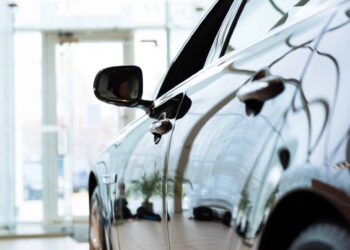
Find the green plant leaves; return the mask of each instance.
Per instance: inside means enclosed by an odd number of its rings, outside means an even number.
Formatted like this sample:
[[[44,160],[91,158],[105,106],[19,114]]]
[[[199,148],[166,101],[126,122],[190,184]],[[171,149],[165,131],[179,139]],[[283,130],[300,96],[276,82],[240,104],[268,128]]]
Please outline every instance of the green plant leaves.
[[[131,181],[131,188],[127,190],[128,195],[132,193],[136,195],[141,195],[145,201],[149,201],[150,197],[157,195],[162,196],[162,189],[163,177],[160,171],[157,170],[152,174],[147,175],[145,172],[140,179]],[[167,178],[167,195],[172,196],[176,196],[181,197],[184,195],[182,185],[186,184],[190,186],[191,190],[193,188],[190,180],[179,176],[174,177],[176,178],[170,177]]]
[[[146,173],[143,174],[139,180],[132,180],[131,183],[132,184],[131,188],[131,192],[135,194],[139,194],[143,196],[145,202],[149,200],[151,196],[156,195],[161,195],[162,191],[162,177],[159,171],[155,171],[154,173],[150,175],[146,175]]]

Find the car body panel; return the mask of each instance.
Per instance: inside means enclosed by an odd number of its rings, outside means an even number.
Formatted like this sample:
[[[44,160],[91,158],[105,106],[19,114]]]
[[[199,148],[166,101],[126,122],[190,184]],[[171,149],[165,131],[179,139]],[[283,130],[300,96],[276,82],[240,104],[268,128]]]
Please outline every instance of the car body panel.
[[[126,129],[122,132],[117,141],[104,152],[99,158],[94,168],[99,180],[98,183],[103,183],[102,178],[107,175],[117,175],[117,183],[99,185],[100,196],[104,205],[104,215],[107,229],[113,242],[113,249],[120,249],[130,248],[130,243],[137,243],[137,241],[126,237],[115,237],[118,235],[132,235],[134,231],[134,223],[138,224],[138,220],[130,218],[125,218],[124,214],[118,216],[117,202],[118,198],[127,198],[127,205],[133,215],[135,215],[142,202],[142,194],[132,191],[133,182],[141,177],[143,174],[150,175],[152,171],[162,171],[165,154],[168,139],[171,133],[164,135],[159,143],[155,144],[154,139],[154,135],[149,132],[152,123],[158,120],[147,115],[145,115],[134,122]],[[148,234],[147,239],[150,239],[150,245],[145,244],[145,249],[154,249],[154,241],[163,249],[168,245],[163,222],[154,224],[159,226],[159,230],[147,230]],[[162,110],[177,109],[181,101],[178,97],[169,95],[161,100],[153,109],[156,115],[156,111],[163,114]],[[164,210],[161,195],[157,194],[153,198],[155,213],[162,217]],[[122,193],[119,186],[122,182],[125,189]],[[177,110],[168,113],[176,113]],[[173,120],[175,117],[167,117]]]
[[[278,150],[286,146],[279,132],[285,123],[283,117],[290,106],[297,90],[296,84],[300,81],[304,68],[312,55],[312,51],[304,48],[294,48],[285,43],[268,43],[264,41],[251,50],[255,53],[246,53],[243,57],[233,58],[218,66],[217,72],[207,78],[193,83],[186,94],[193,104],[184,118],[176,120],[175,129],[172,138],[169,156],[168,176],[178,176],[174,178],[188,180],[191,184],[192,190],[187,187],[186,194],[181,193],[182,197],[168,197],[168,211],[181,221],[190,217],[194,208],[201,206],[207,206],[220,210],[231,213],[235,223],[230,224],[238,233],[248,239],[254,238],[260,228],[269,207],[268,201],[273,202],[276,188],[283,172],[283,168],[278,161]],[[230,227],[223,225],[219,218],[216,222],[200,224],[204,222],[193,220],[181,225],[181,231],[176,229],[179,227],[175,219],[169,222],[169,236],[172,249],[197,248],[203,248],[203,241],[207,242],[206,249],[230,249],[233,241],[238,242],[232,234]],[[245,105],[236,98],[237,90],[243,85],[249,83],[250,79],[259,74],[261,70],[269,70],[270,74],[285,78],[285,91],[279,96],[265,104],[260,114],[254,117],[250,117],[246,114]],[[299,32],[294,35],[293,39],[301,44],[312,39],[316,40],[327,23],[327,18],[322,22],[313,21],[309,30],[304,28],[304,32]],[[197,229],[198,234],[192,233],[193,237],[184,237],[192,232],[193,228],[212,227],[212,238]],[[290,31],[286,30],[284,34],[279,34],[279,39],[290,39]],[[312,49],[316,42],[308,42]],[[289,65],[298,65],[292,69]]]
[[[346,49],[349,42],[349,13],[349,1],[329,1],[305,18],[300,18],[271,32],[264,38],[213,61],[202,70],[190,77],[156,100],[150,112],[131,124],[121,133],[116,142],[103,153],[93,168],[98,180],[100,197],[103,202],[103,213],[111,249],[258,249],[260,239],[264,237],[264,229],[277,204],[291,193],[308,192],[318,194],[339,210],[345,218],[350,218],[349,207],[350,188],[349,184],[350,150],[349,135],[350,121],[348,109],[350,74],[345,68],[349,65],[350,54]],[[258,80],[263,73],[283,80],[284,90],[280,95],[264,103],[261,110],[255,116],[247,112],[247,105],[236,96],[239,89]],[[127,205],[133,215],[138,215],[143,199],[135,185],[143,178],[160,175],[160,186],[151,196],[154,214],[160,216],[160,222],[151,217],[144,219],[134,217],[122,218],[115,206],[120,197],[127,199]],[[159,144],[155,144],[154,135],[149,132],[149,127],[160,118],[169,118],[173,125],[173,130],[163,136]],[[212,214],[211,220],[198,218],[198,211],[208,211],[204,208],[211,208]],[[116,174],[118,178],[116,183],[103,184],[103,176]],[[283,154],[288,154],[287,164],[282,163]],[[124,191],[117,186],[124,183]]]
[[[292,189],[310,187],[329,197],[333,197],[333,203],[340,199],[345,206],[350,206],[349,201],[345,197],[350,195],[349,176],[349,134],[350,120],[347,103],[349,98],[350,88],[349,84],[350,74],[346,69],[350,63],[347,59],[350,52],[346,49],[349,42],[348,36],[344,35],[350,32],[350,25],[349,15],[350,5],[344,3],[326,30],[314,53],[304,77],[303,93],[307,100],[310,114],[309,118],[303,117],[297,112],[286,118],[288,125],[283,132],[285,139],[299,142],[299,148],[304,148],[304,155],[301,150],[295,152],[294,163],[295,168],[287,171],[280,185],[281,194],[287,193]],[[307,136],[308,140],[301,140],[302,135],[293,124],[303,124],[304,129],[311,132]],[[305,170],[305,161],[307,166]]]

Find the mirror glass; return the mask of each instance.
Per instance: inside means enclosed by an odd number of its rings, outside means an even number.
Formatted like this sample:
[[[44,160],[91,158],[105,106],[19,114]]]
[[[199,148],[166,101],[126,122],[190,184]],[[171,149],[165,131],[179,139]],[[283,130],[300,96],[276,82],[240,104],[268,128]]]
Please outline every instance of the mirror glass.
[[[97,98],[103,101],[123,106],[129,106],[136,105],[142,96],[142,72],[140,68],[136,66],[119,66],[105,69],[99,72],[96,77],[94,85],[95,95],[96,93]]]

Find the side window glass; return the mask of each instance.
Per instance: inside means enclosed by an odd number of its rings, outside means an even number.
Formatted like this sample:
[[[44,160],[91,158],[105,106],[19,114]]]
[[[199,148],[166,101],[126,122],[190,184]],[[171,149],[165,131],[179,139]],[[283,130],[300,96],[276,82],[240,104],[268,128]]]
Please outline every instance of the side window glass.
[[[216,3],[191,36],[172,64],[159,90],[157,97],[158,98],[165,93],[199,71],[204,67],[209,51],[227,13],[233,1],[234,0],[224,0],[222,1],[216,1]]]
[[[230,52],[241,48],[249,44],[266,35],[270,31],[278,27],[308,14],[312,10],[328,0],[249,0],[246,5],[231,36],[224,54],[226,54]]]

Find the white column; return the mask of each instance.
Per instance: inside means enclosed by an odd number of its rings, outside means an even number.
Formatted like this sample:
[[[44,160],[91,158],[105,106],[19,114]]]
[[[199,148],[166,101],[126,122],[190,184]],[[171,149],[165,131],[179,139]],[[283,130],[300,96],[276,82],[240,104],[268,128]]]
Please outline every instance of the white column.
[[[14,227],[15,217],[15,181],[14,177],[15,169],[15,136],[14,113],[14,82],[13,69],[14,65],[13,42],[13,22],[12,9],[7,6],[7,1],[0,1],[0,82],[0,195],[0,227]]]
[[[123,41],[123,60],[124,65],[134,65],[135,61],[135,45],[134,34],[134,30],[132,30],[127,34],[127,38]],[[132,109],[121,108],[120,110],[119,108],[119,117],[121,122],[118,123],[119,129],[122,129],[127,124],[135,118],[135,111],[136,110]]]
[[[44,212],[44,225],[49,227],[57,217],[57,163],[58,159],[57,152],[57,132],[54,131],[43,133],[42,145],[43,163],[43,190]],[[43,78],[42,97],[43,119],[42,123],[43,127],[50,126],[56,127],[57,123],[56,116],[57,116],[56,103],[56,83],[55,60],[55,48],[56,40],[55,35],[43,34],[43,41],[42,69]]]

